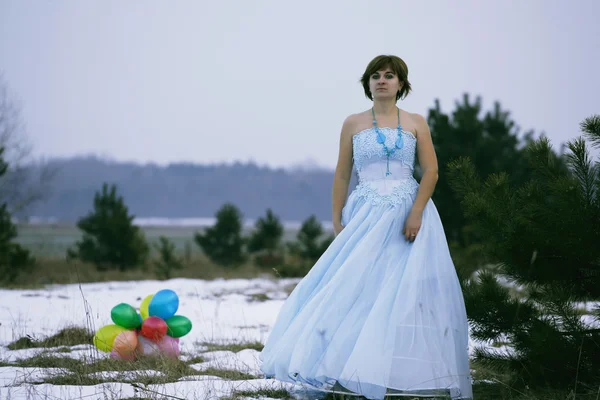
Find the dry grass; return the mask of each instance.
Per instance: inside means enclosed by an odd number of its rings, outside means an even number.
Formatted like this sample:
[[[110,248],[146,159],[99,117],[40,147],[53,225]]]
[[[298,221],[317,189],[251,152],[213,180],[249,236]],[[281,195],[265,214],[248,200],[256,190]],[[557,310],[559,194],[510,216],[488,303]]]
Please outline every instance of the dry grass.
[[[141,267],[135,270],[125,271],[112,270],[108,271],[98,271],[94,265],[77,261],[67,261],[63,259],[49,258],[37,258],[36,264],[30,274],[19,275],[18,279],[7,287],[12,288],[26,288],[30,289],[39,288],[49,284],[69,284],[114,281],[138,281],[152,279],[157,279],[153,268],[149,262],[147,267]],[[217,265],[202,257],[199,256],[184,264],[184,269],[174,271],[174,277],[182,278],[212,280],[217,278],[230,279],[234,278],[245,279],[250,279],[262,276],[275,276],[274,272],[267,268],[262,268],[249,263],[236,267],[225,267]]]
[[[68,385],[79,386],[95,385],[108,382],[117,382],[143,385],[162,384],[176,382],[186,377],[199,375],[214,376],[228,380],[251,380],[259,377],[248,373],[224,368],[211,368],[200,370],[191,367],[192,364],[202,363],[206,360],[200,355],[196,355],[186,361],[162,356],[139,356],[135,361],[117,360],[107,357],[97,357],[95,351],[90,351],[89,355],[81,358],[71,358],[68,353],[72,351],[68,346],[73,346],[81,344],[91,344],[93,335],[85,328],[69,327],[50,337],[40,340],[29,337],[23,337],[9,345],[9,349],[50,348],[28,358],[19,359],[14,362],[1,362],[0,366],[7,367],[15,367],[49,369],[53,371],[49,376],[30,383],[39,384]],[[262,349],[262,344],[258,342],[249,342],[224,345],[205,343],[206,351],[225,350],[237,351],[247,348]]]
[[[242,342],[222,344],[218,344],[206,342],[202,342],[196,343],[201,346],[206,346],[205,352],[220,351],[230,351],[236,353],[242,350],[247,349],[253,349],[258,351],[262,351],[264,344],[255,340],[254,342]]]
[[[473,385],[474,399],[497,400],[584,400],[596,400],[600,399],[600,384],[596,387],[589,387],[585,388],[579,385],[576,396],[571,388],[560,389],[550,388],[540,388],[533,390],[523,387],[511,387],[508,382],[512,381],[507,374],[501,374],[490,369],[482,366],[472,361],[471,365],[474,370],[473,378],[476,383]]]
[[[124,398],[120,400],[157,400],[147,397],[130,397],[128,398]]]
[[[230,380],[243,380],[256,379],[257,377],[253,375],[234,370],[210,368],[201,371],[190,367],[188,362],[161,356],[152,356],[140,357],[135,361],[118,360],[107,358],[93,360],[77,359],[47,353],[43,353],[29,358],[17,360],[13,363],[3,363],[3,366],[30,367],[43,369],[52,368],[59,371],[50,376],[35,383],[45,383],[57,385],[95,385],[107,382],[138,383],[144,385],[169,383],[178,381],[183,377],[199,375],[215,376]],[[102,376],[101,372],[110,372],[116,376]]]
[[[156,279],[153,262],[157,257],[155,250],[151,251],[152,260],[148,260],[146,267],[131,271],[97,271],[95,266],[76,261],[66,262],[67,249],[73,246],[81,237],[82,233],[75,224],[65,223],[57,224],[19,224],[17,241],[32,252],[38,262],[31,273],[20,276],[8,287],[21,288],[37,288],[47,284],[66,284],[94,282]],[[271,268],[255,266],[250,262],[235,268],[216,265],[209,260],[194,241],[194,233],[204,231],[204,227],[166,226],[147,226],[141,228],[149,244],[157,243],[160,236],[167,236],[176,246],[175,253],[184,260],[184,269],[174,271],[176,277],[197,279],[234,278],[255,278],[260,275],[277,276]],[[298,229],[285,228],[283,242],[295,240]],[[254,228],[245,228],[243,234],[248,235]]]
[[[189,365],[200,363],[206,362],[205,361],[204,357],[200,356],[195,356],[186,361]]]
[[[93,334],[88,329],[77,327],[69,327],[64,329],[63,329],[56,334],[42,340],[38,340],[29,336],[22,337],[6,346],[11,350],[15,350],[33,348],[44,348],[61,347],[57,352],[71,352],[70,348],[60,346],[73,346],[81,344],[92,344]]]
[[[598,400],[598,392],[579,393],[575,394],[569,391],[551,390],[538,390],[534,391],[523,389],[523,391],[507,387],[501,383],[477,383],[473,385],[473,398],[479,400]],[[355,397],[347,395],[329,393],[320,400],[335,400],[364,399],[364,397]],[[419,399],[438,400],[448,400],[450,397],[426,397],[428,398],[419,397]],[[399,397],[385,397],[390,400],[397,399]],[[232,400],[237,398],[232,396]]]
[[[245,398],[257,398],[264,397],[278,399],[291,399],[293,398],[290,392],[284,389],[259,389],[261,390],[249,391],[234,391],[230,397],[221,398],[221,400],[237,400]]]
[[[20,367],[47,368],[53,368],[69,370],[75,370],[83,361],[68,357],[60,356],[56,356],[49,353],[42,353],[29,358],[19,359],[12,365]]]
[[[18,360],[13,363],[1,362],[0,366],[34,367],[42,369],[51,368],[58,371],[51,375],[34,383],[44,383],[58,385],[95,385],[108,382],[118,382],[142,385],[162,384],[180,381],[184,377],[198,375],[216,376],[228,380],[245,380],[256,379],[256,376],[235,370],[212,368],[200,371],[189,366],[205,360],[200,356],[196,356],[186,361],[164,357],[141,357],[135,361],[114,360],[110,358],[88,359],[73,359],[64,354],[64,347],[57,353],[42,353],[29,358]],[[533,390],[510,387],[506,382],[510,381],[507,377],[475,364],[473,376],[476,382],[473,387],[474,398],[489,400],[598,400],[600,388],[579,388],[577,395],[568,389],[562,390],[551,389]],[[249,397],[263,397],[291,399],[292,395],[288,391],[279,389],[263,389],[255,391],[236,391],[225,400],[237,400]],[[208,351],[227,350],[235,352],[248,348],[262,350],[262,344],[254,342],[227,344],[202,343]],[[59,338],[68,342],[69,334],[62,331],[58,334],[36,343],[54,343]],[[342,399],[340,395],[329,394],[323,399],[332,400]],[[110,377],[97,373],[110,372]],[[155,370],[161,373],[156,375]]]
[[[591,388],[584,390],[578,390],[577,395],[571,390],[544,389],[530,390],[525,388],[521,389],[510,388],[501,383],[478,383],[473,386],[475,399],[496,400],[597,400],[600,392],[600,387],[595,389]]]
[[[256,294],[251,294],[246,296],[248,297],[250,302],[262,302],[270,300],[270,297],[265,293],[254,293]]]
[[[494,381],[500,383],[507,382],[511,379],[509,375],[499,373],[472,360],[470,364],[473,371],[472,376],[475,381]]]

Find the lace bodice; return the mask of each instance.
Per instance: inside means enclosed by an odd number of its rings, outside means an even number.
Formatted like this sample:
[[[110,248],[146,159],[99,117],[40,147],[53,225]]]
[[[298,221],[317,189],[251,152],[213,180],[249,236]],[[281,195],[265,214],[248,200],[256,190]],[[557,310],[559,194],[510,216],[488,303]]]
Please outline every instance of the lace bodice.
[[[371,163],[388,162],[382,145],[378,143],[374,128],[370,128],[360,132],[352,137],[353,146],[353,153],[354,165],[360,177],[362,168]],[[395,160],[410,167],[411,171],[414,167],[416,146],[416,139],[410,132],[402,131],[404,146],[390,156],[390,163]],[[396,128],[378,128],[386,135],[386,145],[392,148],[397,137],[397,132]]]
[[[385,204],[393,206],[397,205],[410,195],[416,193],[419,185],[413,177],[416,151],[416,139],[412,134],[405,131],[401,132],[404,144],[402,148],[390,155],[389,162],[390,175],[386,176],[388,160],[381,144],[377,142],[377,133],[373,127],[360,132],[352,138],[354,166],[358,174],[359,183],[355,189],[356,194],[365,198],[373,204],[378,205]],[[379,128],[386,138],[386,146],[392,147],[397,138],[397,128]]]

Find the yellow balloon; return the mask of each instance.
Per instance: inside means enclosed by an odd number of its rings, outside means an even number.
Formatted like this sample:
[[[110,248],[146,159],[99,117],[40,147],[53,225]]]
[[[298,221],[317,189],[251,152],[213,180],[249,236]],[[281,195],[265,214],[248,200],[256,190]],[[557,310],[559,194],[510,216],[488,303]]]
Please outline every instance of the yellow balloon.
[[[106,352],[111,352],[115,339],[118,335],[127,329],[118,325],[114,324],[110,324],[103,327],[97,331],[93,339],[93,344],[100,350]]]
[[[140,309],[140,314],[142,318],[142,320],[145,320],[149,315],[149,305],[154,295],[152,294],[144,298],[141,304]]]

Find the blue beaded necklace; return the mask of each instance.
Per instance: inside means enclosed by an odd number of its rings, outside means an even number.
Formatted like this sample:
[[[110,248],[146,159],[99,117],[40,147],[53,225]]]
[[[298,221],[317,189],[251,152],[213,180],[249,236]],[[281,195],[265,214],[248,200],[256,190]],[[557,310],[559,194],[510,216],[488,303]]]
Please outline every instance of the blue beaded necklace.
[[[382,145],[387,158],[387,165],[386,176],[392,175],[389,169],[389,159],[392,154],[398,149],[402,148],[404,144],[402,136],[402,128],[400,122],[400,110],[398,107],[398,122],[397,133],[398,137],[395,142],[395,146],[389,150],[385,143],[386,137],[381,131],[377,125],[376,116],[375,118],[374,108],[372,108],[373,122],[374,128],[377,134],[377,142]]]

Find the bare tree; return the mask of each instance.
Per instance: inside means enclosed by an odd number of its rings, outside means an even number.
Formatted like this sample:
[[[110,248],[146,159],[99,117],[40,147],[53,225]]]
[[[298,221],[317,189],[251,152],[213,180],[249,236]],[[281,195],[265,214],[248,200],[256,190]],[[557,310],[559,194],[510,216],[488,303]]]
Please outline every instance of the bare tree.
[[[0,180],[0,204],[6,203],[11,212],[17,214],[21,213],[35,202],[43,199],[49,194],[51,181],[56,172],[55,168],[51,167],[49,163],[39,160],[35,160],[32,155],[32,146],[26,134],[25,125],[22,118],[20,107],[12,97],[3,75],[0,73],[0,147],[5,147],[5,158],[9,166],[7,173]]]

